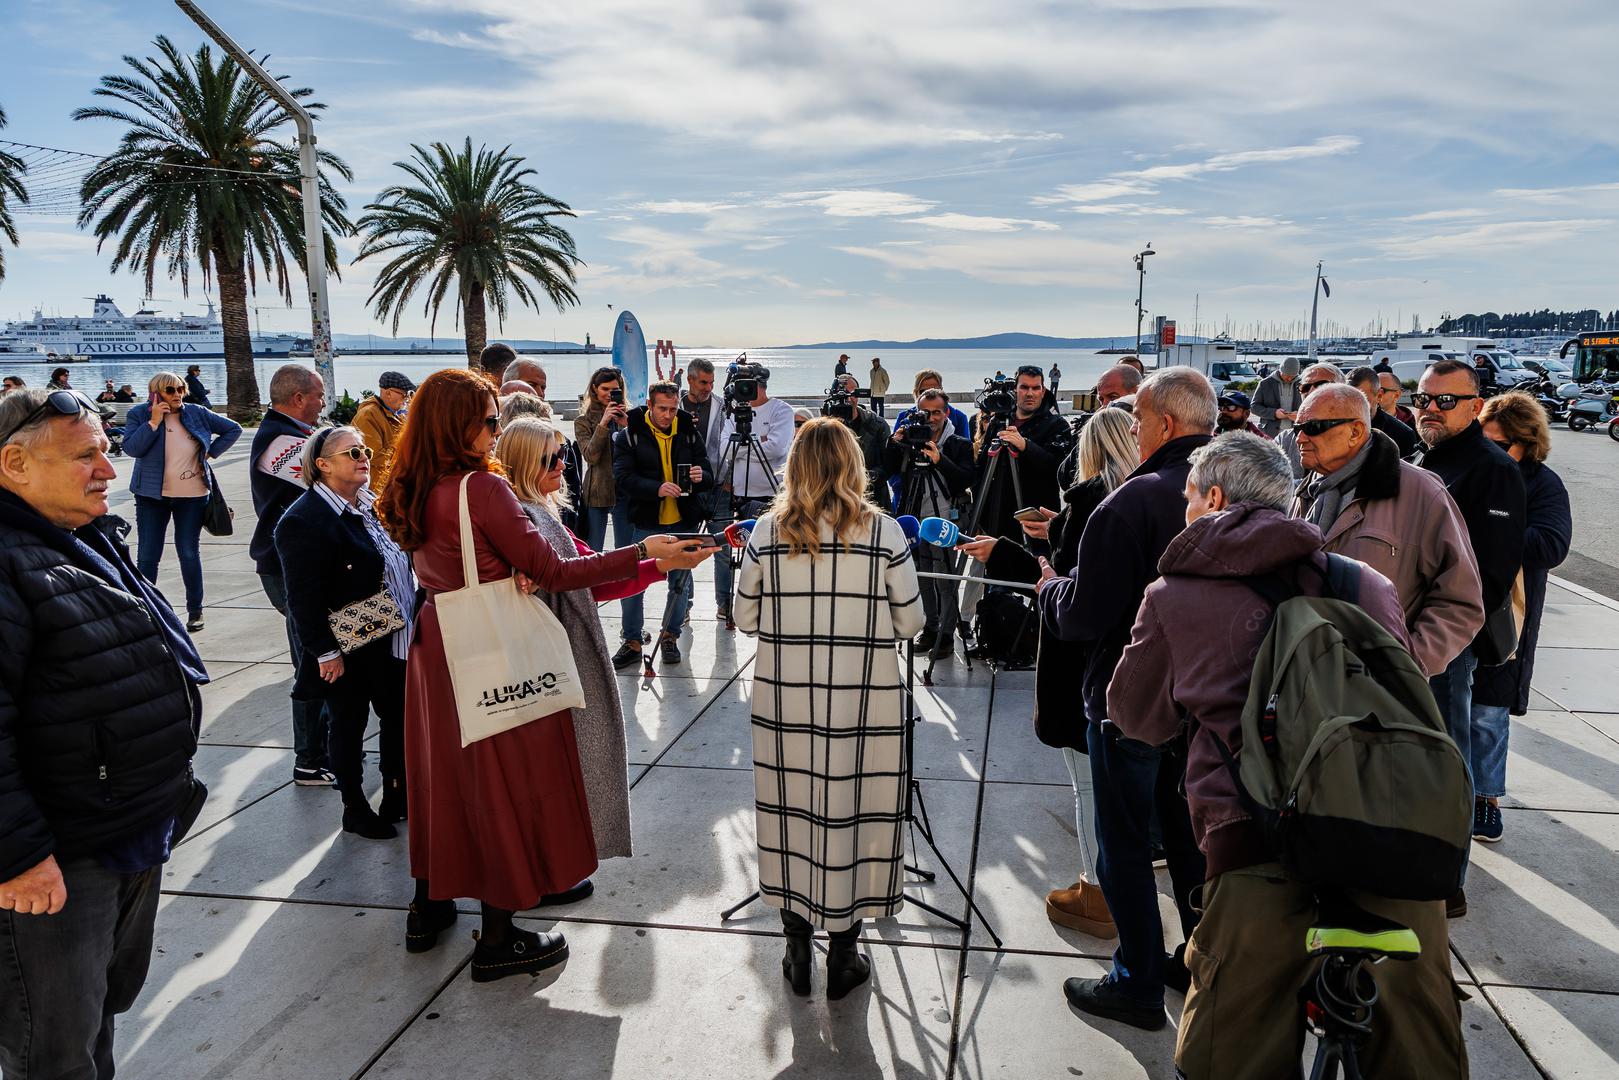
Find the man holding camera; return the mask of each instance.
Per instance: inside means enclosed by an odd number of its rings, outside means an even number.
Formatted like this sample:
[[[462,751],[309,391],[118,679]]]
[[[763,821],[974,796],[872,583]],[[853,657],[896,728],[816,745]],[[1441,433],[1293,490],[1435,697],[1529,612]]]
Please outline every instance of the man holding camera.
[[[899,484],[898,512],[919,518],[938,517],[957,522],[972,479],[973,468],[970,442],[956,434],[951,421],[949,397],[940,389],[928,389],[919,394],[914,409],[908,410],[909,420],[895,431],[883,450],[884,472]],[[947,656],[952,652],[955,626],[959,620],[956,583],[924,578],[919,581],[926,623],[915,645],[933,658]],[[919,572],[951,573],[951,556],[943,549],[922,543],[914,549]]]
[[[720,435],[721,459],[715,462],[716,482],[723,487],[714,495],[715,520],[727,522],[757,517],[775,495],[795,431],[795,409],[785,401],[768,397],[769,370],[752,364],[744,377],[730,376],[725,390],[726,412]],[[725,596],[718,615],[728,622],[733,566],[731,558],[715,559],[716,587]],[[749,438],[757,441],[757,447],[750,447]],[[727,461],[731,462],[728,476],[725,470]]]
[[[704,505],[699,496],[713,487],[714,482],[702,435],[690,414],[680,411],[680,391],[673,382],[657,382],[648,387],[648,404],[630,411],[624,428],[613,436],[613,472],[617,489],[626,499],[635,542],[660,534],[696,531],[705,517]],[[678,639],[689,602],[687,586],[690,570],[672,570],[667,576],[667,598],[658,645],[662,664],[679,664]],[[621,600],[624,643],[612,660],[616,669],[628,668],[642,658],[644,594],[638,593]]]
[[[1003,383],[992,383],[979,398],[987,418],[981,422],[974,487],[980,505],[976,533],[998,536],[1021,536],[1021,529],[1012,517],[1018,510],[1036,506],[1059,507],[1058,466],[1073,448],[1075,439],[1069,424],[1063,420],[1046,388],[1044,372],[1035,365],[1017,367],[1009,401],[1003,399]],[[993,483],[986,484],[992,463],[1009,454],[1011,463],[997,466]]]
[[[823,403],[821,415],[836,417],[853,432],[861,449],[868,480],[867,496],[879,508],[889,506],[884,486],[885,467],[884,453],[891,436],[886,421],[858,403],[859,387],[853,376],[845,375],[835,382],[831,392]]]

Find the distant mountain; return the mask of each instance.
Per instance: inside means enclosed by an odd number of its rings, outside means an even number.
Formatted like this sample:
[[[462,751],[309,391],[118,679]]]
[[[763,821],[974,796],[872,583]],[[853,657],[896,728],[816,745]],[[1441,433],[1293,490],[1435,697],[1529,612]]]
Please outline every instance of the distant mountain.
[[[775,347],[783,349],[853,349],[865,351],[876,350],[921,349],[1086,349],[1106,348],[1120,343],[1133,344],[1135,336],[1071,338],[1060,338],[1034,334],[1013,332],[970,338],[938,339],[921,339],[907,342],[876,340],[830,342]]]

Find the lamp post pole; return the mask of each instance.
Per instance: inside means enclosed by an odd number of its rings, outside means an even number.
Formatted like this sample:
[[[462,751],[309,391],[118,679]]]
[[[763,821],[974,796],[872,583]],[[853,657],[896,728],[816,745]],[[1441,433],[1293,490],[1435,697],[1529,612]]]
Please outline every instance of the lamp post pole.
[[[332,355],[332,342],[316,149],[316,139],[311,115],[289,92],[191,0],[175,0],[176,4],[190,18],[292,115],[298,132],[301,194],[305,229],[305,261],[312,325],[312,348],[314,364],[324,384],[328,408],[337,401]]]
[[[1136,302],[1137,318],[1135,352],[1139,356],[1140,350],[1142,322],[1145,312],[1143,305],[1144,293],[1145,259],[1155,254],[1149,242],[1144,249],[1134,256],[1135,265],[1138,272],[1138,297]]]

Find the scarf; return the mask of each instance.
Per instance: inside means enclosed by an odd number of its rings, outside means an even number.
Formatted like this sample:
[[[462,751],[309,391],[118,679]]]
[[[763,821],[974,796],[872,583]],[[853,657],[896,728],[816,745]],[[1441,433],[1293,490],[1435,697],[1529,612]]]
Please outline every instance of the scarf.
[[[675,416],[667,432],[660,432],[647,418],[647,423],[656,442],[662,470],[663,483],[675,483],[672,459],[672,444],[678,428],[678,416]],[[665,497],[660,500],[658,520],[660,525],[668,525],[677,524],[681,519],[678,497]]]
[[[1301,506],[1304,519],[1315,525],[1324,533],[1330,529],[1345,506],[1352,502],[1359,474],[1372,448],[1372,439],[1368,438],[1363,446],[1348,463],[1334,473],[1314,476],[1304,484],[1300,491]]]

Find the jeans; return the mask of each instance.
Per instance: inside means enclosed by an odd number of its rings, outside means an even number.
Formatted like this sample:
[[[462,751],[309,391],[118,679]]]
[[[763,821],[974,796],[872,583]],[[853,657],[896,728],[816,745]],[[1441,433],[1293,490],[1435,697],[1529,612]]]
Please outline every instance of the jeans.
[[[1455,742],[1467,767],[1469,782],[1476,787],[1477,779],[1474,774],[1472,687],[1473,674],[1478,664],[1470,646],[1454,659],[1443,672],[1430,678],[1430,685],[1449,734]],[[1504,771],[1504,738],[1502,747]]]
[[[295,758],[295,767],[307,769],[327,768],[328,762],[328,718],[323,702],[293,700],[292,715]],[[300,653],[293,622],[288,614],[284,580],[283,576],[260,573],[261,584],[273,607],[284,616],[292,661],[296,666]]]
[[[68,899],[57,915],[25,915],[0,910],[0,1037],[0,1071],[7,1080],[110,1080],[114,1075],[113,1052],[114,1018],[132,1007],[147,977],[162,867],[135,873],[120,873],[103,868],[94,857],[84,857],[60,863]]]
[[[155,585],[171,517],[174,523],[175,545],[184,586],[187,613],[191,616],[199,615],[203,607],[204,583],[200,555],[200,535],[208,497],[180,498],[154,498],[136,495],[138,569],[144,577]]]
[[[584,531],[581,537],[594,551],[601,552],[605,549],[608,520],[613,521],[614,547],[622,547],[633,543],[633,526],[630,520],[627,500],[620,497],[613,507],[584,507],[580,509],[580,519]]]
[[[688,591],[691,575],[690,570],[672,570],[666,574],[667,594],[661,630],[675,637],[680,635],[690,601]],[[622,630],[624,641],[640,641],[643,633],[645,592],[641,592],[621,599]],[[677,530],[678,525],[666,527],[650,528],[634,527],[631,543],[656,535]]]
[[[374,708],[379,722],[380,773],[385,780],[404,780],[403,724],[405,704],[406,663],[390,656],[364,671],[365,682],[326,702],[330,723],[329,753],[330,764],[346,807],[366,803],[363,782],[364,761],[363,746],[370,713]]]
[[[1116,725],[1089,724],[1087,734],[1095,801],[1098,844],[1097,876],[1120,937],[1109,978],[1123,994],[1147,1006],[1162,1006],[1166,955],[1149,839],[1149,824],[1156,807],[1183,933],[1189,937],[1196,924],[1190,895],[1204,880],[1205,860],[1195,841],[1186,802],[1179,792],[1185,766],[1185,746],[1180,740],[1158,749],[1121,736]]]
[[[1470,761],[1476,797],[1498,799],[1504,795],[1510,724],[1509,707],[1472,704],[1471,709],[1471,744]]]
[[[1096,830],[1096,807],[1091,771],[1087,755],[1071,748],[1063,747],[1061,753],[1071,779],[1075,794],[1076,833],[1080,851],[1080,877],[1093,884],[1098,884],[1095,855],[1099,847]]]

